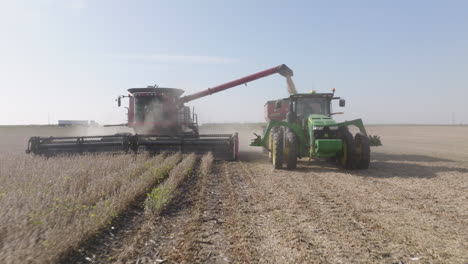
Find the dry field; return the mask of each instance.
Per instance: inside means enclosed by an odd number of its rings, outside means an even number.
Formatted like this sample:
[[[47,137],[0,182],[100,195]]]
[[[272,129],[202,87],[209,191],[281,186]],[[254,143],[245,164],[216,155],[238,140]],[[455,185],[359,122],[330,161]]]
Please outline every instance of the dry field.
[[[26,259],[33,263],[47,263],[51,260],[61,263],[380,263],[468,263],[468,126],[370,126],[370,133],[381,135],[384,146],[373,149],[371,167],[365,171],[343,171],[328,162],[300,160],[297,171],[273,170],[266,157],[258,149],[246,147],[251,128],[240,131],[244,145],[239,162],[213,162],[210,156],[200,157],[175,155],[155,157],[102,156],[49,159],[30,157],[20,153],[24,148],[24,139],[32,134],[23,128],[0,128],[0,187],[0,205],[2,209],[0,236],[0,263],[24,263]],[[101,212],[97,225],[91,230],[89,208],[107,199],[124,200],[116,209]],[[71,196],[81,208],[72,207],[74,218],[61,209],[54,209],[54,196]],[[62,242],[73,241],[66,247],[53,247]],[[125,200],[117,192],[128,193]],[[77,180],[72,185],[66,177]]]

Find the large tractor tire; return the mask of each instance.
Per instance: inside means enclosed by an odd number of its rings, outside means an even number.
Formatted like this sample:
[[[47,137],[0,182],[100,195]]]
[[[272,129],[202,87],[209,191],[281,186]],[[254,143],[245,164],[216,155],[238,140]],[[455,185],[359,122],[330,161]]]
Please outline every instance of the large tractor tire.
[[[286,133],[285,140],[285,152],[284,150],[285,155],[286,167],[288,170],[292,170],[296,169],[297,165],[298,153],[298,141],[297,136],[293,131],[289,131]]]
[[[272,147],[271,152],[272,158],[272,162],[275,169],[280,169],[282,168],[283,160],[283,150],[284,152],[283,145],[284,147],[283,139],[283,135],[282,130],[279,130],[272,135]]]
[[[338,162],[342,168],[349,170],[355,169],[356,163],[355,161],[356,159],[355,143],[354,140],[353,135],[349,132],[347,128],[342,128],[340,132],[342,141],[343,142],[342,151],[341,153],[338,153],[337,158]]]
[[[274,136],[273,136],[275,133],[276,132],[272,129],[269,134],[268,137],[268,150],[269,148],[268,153],[269,159],[272,163],[272,157],[273,157],[272,153],[273,147],[273,140]]]
[[[271,154],[270,156],[268,148],[264,147],[262,147],[262,153],[264,154],[268,154],[271,158]],[[266,127],[263,127],[262,132],[262,136],[265,135]],[[269,140],[268,138],[267,143]]]
[[[355,141],[356,163],[356,168],[359,169],[368,169],[370,164],[370,142],[368,137],[361,133],[357,133],[354,140]]]

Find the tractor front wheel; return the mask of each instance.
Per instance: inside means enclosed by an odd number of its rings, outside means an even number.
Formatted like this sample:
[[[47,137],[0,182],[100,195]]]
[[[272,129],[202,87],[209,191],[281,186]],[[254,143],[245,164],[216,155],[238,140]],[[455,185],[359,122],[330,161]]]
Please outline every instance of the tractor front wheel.
[[[338,153],[337,158],[338,161],[341,166],[342,167],[349,170],[354,169],[356,164],[355,162],[356,158],[355,144],[353,136],[348,130],[347,128],[343,128],[341,131],[342,146],[342,150],[341,153]]]
[[[275,169],[280,169],[282,168],[283,158],[283,134],[281,130],[272,135],[272,147],[271,152],[272,158],[272,162]]]
[[[368,137],[361,133],[357,133],[355,137],[355,141],[356,163],[356,168],[359,169],[368,169],[370,164],[370,142]]]
[[[292,170],[296,169],[297,165],[298,149],[298,142],[297,137],[295,133],[289,130],[286,134],[285,141],[286,167],[288,170]]]

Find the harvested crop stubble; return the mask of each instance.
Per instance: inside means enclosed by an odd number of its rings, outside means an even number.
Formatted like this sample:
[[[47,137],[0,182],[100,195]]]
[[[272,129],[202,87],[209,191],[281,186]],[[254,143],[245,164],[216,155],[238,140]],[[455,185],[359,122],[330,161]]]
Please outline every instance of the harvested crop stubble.
[[[136,233],[123,242],[124,247],[118,249],[109,257],[106,259],[112,259],[113,263],[132,263],[139,262],[140,258],[138,256],[142,254],[142,250],[148,245],[148,238],[154,230],[156,226],[162,226],[161,222],[156,219],[161,211],[167,209],[175,197],[181,193],[179,189],[178,189],[187,178],[193,176],[194,168],[197,161],[197,156],[194,154],[190,154],[183,159],[180,163],[171,170],[167,178],[164,182],[147,194],[147,198],[145,201],[145,220]]]
[[[21,155],[3,156],[0,168],[0,206],[3,212],[0,216],[1,225],[0,232],[0,263],[24,263],[28,262],[43,263],[54,262],[69,250],[77,246],[80,242],[94,234],[100,229],[111,223],[112,219],[134,202],[135,198],[142,195],[165,177],[171,167],[180,162],[181,154],[166,158],[163,154],[152,158],[143,155],[133,156],[127,155],[117,156],[101,155],[62,157],[51,159]]]
[[[158,213],[168,205],[172,199],[177,193],[177,188],[185,178],[190,176],[193,172],[193,168],[195,164],[197,158],[195,154],[191,154],[183,159],[181,163],[176,166],[170,173],[168,179],[162,184],[155,188],[149,193],[146,195],[148,196],[145,202],[145,208],[146,212],[151,213]]]
[[[203,241],[204,237],[200,236],[201,227],[204,221],[203,217],[206,212],[207,203],[206,199],[210,196],[209,184],[209,175],[212,170],[214,158],[211,152],[202,157],[198,175],[198,180],[196,186],[194,186],[195,190],[194,203],[190,218],[184,226],[181,232],[182,235],[176,237],[174,244],[176,245],[167,257],[170,262],[177,263],[200,263],[207,262],[203,259],[201,259],[198,253],[202,249],[199,241]]]
[[[211,173],[212,168],[214,160],[213,154],[210,152],[202,157],[202,159],[200,167],[200,171],[201,175],[205,176]]]

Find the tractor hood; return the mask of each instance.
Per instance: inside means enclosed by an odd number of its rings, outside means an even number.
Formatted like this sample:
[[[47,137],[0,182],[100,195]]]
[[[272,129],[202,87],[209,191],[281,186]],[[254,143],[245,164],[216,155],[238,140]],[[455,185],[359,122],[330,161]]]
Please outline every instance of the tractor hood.
[[[309,124],[313,125],[314,126],[327,126],[336,125],[337,123],[331,118],[329,116],[317,114],[311,114],[310,116],[309,114],[308,120]]]

